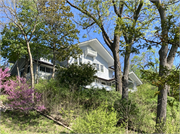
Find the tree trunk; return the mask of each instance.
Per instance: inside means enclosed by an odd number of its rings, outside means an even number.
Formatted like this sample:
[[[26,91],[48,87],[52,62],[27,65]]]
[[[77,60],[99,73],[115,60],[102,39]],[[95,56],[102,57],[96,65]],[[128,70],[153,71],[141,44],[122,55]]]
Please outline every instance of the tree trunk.
[[[38,75],[39,77],[38,73],[39,71],[38,70],[38,66],[39,62],[38,64],[38,59],[37,59],[36,72],[36,84],[38,84]]]
[[[30,50],[29,41],[26,40],[27,48],[29,56],[30,63],[30,67],[31,79],[31,88],[35,89],[34,88],[34,81],[35,83],[34,79],[33,66],[33,62],[32,55]],[[34,93],[32,93],[32,100],[34,103]]]
[[[29,63],[29,59],[28,56],[26,56],[25,61],[25,63],[23,75],[22,77],[27,78],[27,72]]]
[[[156,128],[158,133],[163,133],[164,129],[163,128],[166,122],[166,113],[167,99],[167,95],[168,85],[164,84],[166,85],[162,85],[158,87],[158,91],[161,93],[158,95],[157,112],[156,123],[157,127]],[[167,44],[166,46],[162,46],[160,50],[161,51],[160,54],[160,65],[159,74],[160,78],[162,76],[169,75],[165,73],[164,70],[165,67],[168,67],[167,64],[167,57],[166,57],[168,49],[168,48]],[[167,68],[169,69],[171,68]]]
[[[114,42],[112,46],[113,47],[112,50],[114,58],[114,62],[115,74],[116,90],[116,91],[120,92],[121,95],[122,93],[122,82],[121,67],[119,53],[119,39],[120,39],[118,35],[115,35]]]
[[[124,68],[122,82],[122,86],[123,84],[122,89],[122,99],[124,99],[128,100],[128,77],[130,66],[130,52],[131,46],[127,46],[126,49],[126,51],[124,61]]]
[[[55,56],[55,42],[53,45],[53,68],[52,77],[54,80],[55,72],[55,59],[56,61]]]
[[[33,62],[32,55],[30,49],[29,42],[27,40],[27,46],[29,57],[30,62],[30,66],[31,80],[31,88],[34,88],[34,77],[33,66]]]
[[[18,78],[20,78],[20,75],[18,62],[20,60],[17,60],[17,70]]]

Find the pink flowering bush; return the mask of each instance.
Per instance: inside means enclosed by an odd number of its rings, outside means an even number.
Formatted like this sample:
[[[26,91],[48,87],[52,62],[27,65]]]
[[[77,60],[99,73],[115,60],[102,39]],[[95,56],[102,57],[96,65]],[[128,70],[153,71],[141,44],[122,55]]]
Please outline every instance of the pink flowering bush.
[[[3,71],[1,67],[0,69],[0,89],[3,88],[5,93],[6,94],[8,95],[8,99],[9,103],[8,105],[12,108],[16,110],[21,110],[19,111],[27,112],[33,109],[34,108],[36,108],[41,111],[46,109],[45,108],[44,106],[38,106],[37,104],[41,99],[41,94],[39,94],[36,90],[31,88],[29,84],[27,84],[27,82],[25,78],[21,78],[17,77],[17,80],[7,80],[5,79],[11,75],[7,72],[10,70],[6,69]],[[34,97],[33,99],[33,95],[34,93]]]
[[[3,71],[3,69],[2,68],[0,68],[0,89],[2,89],[5,86],[4,84],[5,84],[5,83],[3,83],[6,80],[6,78],[10,76],[10,74],[8,73],[9,69],[7,68]],[[7,84],[7,83],[6,83]],[[6,86],[7,86],[7,85]]]

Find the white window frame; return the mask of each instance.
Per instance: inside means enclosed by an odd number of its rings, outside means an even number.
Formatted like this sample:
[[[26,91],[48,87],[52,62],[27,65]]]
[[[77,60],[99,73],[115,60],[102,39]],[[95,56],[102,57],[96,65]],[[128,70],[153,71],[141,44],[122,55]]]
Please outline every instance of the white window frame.
[[[79,59],[79,64],[82,63],[83,63],[82,60],[81,56]]]
[[[104,72],[104,66],[102,65],[100,65],[101,69],[101,72]]]
[[[97,62],[96,67],[97,71],[100,71],[100,66]]]

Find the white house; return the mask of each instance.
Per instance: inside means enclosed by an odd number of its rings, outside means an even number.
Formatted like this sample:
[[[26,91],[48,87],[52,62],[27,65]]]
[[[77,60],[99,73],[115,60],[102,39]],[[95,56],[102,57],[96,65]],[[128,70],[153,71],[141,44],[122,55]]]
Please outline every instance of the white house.
[[[99,39],[94,39],[79,43],[79,47],[82,49],[83,53],[78,59],[71,58],[62,62],[59,62],[60,65],[66,67],[70,64],[75,63],[75,62],[79,64],[80,63],[88,63],[93,64],[96,69],[97,69],[97,73],[96,74],[97,78],[94,82],[87,86],[87,88],[93,87],[104,88],[108,91],[112,90],[113,89],[112,85],[115,84],[114,71],[113,67],[114,65],[114,60],[112,56],[107,50],[98,40]],[[51,78],[53,64],[48,60],[46,60],[42,58],[40,58],[40,60],[38,62],[38,68],[39,70],[38,77],[49,79]],[[137,86],[142,84],[141,80],[136,76],[134,72],[130,72],[129,75],[129,90],[131,91],[135,91]],[[24,59],[20,59],[22,60],[19,60],[18,65],[20,69],[20,74],[22,74],[24,69],[25,62]],[[11,70],[11,74],[17,74],[17,68],[16,70],[17,63],[17,61],[12,68]],[[36,60],[34,60],[34,73],[35,75],[36,66],[37,68]],[[28,70],[28,77],[30,77],[29,68]]]

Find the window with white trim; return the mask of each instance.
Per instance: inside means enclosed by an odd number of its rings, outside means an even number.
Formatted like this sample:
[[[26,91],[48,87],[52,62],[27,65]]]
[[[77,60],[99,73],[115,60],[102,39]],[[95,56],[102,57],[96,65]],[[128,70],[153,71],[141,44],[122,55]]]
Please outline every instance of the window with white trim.
[[[99,71],[99,64],[95,64],[97,65],[97,71]]]
[[[76,59],[74,59],[74,63],[77,63],[78,65],[78,58]]]
[[[82,58],[79,58],[79,64],[82,63]]]
[[[96,69],[97,68],[96,63],[93,63],[93,67]]]
[[[102,64],[101,67],[101,72],[104,72],[104,68]]]

